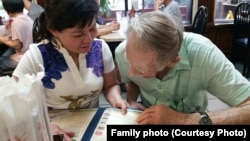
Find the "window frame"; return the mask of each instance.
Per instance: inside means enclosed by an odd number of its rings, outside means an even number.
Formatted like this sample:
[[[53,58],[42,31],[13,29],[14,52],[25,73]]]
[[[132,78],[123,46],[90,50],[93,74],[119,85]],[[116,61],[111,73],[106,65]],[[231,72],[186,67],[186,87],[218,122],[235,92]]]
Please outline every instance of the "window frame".
[[[182,19],[186,19],[188,20],[183,20],[184,25],[186,25],[187,26],[191,24],[193,17],[192,18],[192,13],[194,5],[195,4],[193,4],[195,0],[188,0],[189,2],[189,8],[188,6],[180,5],[179,4],[180,9],[182,13],[181,13],[183,17],[186,15],[189,17],[185,18]],[[133,7],[131,5],[131,1],[134,1],[132,0],[124,0],[124,9],[125,10],[121,9],[112,10],[112,7],[111,10],[111,15],[112,16],[108,17],[104,15],[102,15],[104,22],[105,23],[106,23],[116,20],[115,16],[115,12],[118,11],[123,11],[123,15],[125,15],[125,17],[130,9],[129,7]],[[139,6],[137,7],[142,7],[137,11],[142,13],[152,11],[154,10],[154,6],[152,5],[148,7],[145,8],[145,1],[147,0],[141,0],[141,3],[144,6]],[[187,11],[190,13],[186,14],[182,11]],[[151,3],[148,4],[152,4],[153,1],[154,3],[154,0],[150,0]],[[138,0],[136,0],[139,4]]]

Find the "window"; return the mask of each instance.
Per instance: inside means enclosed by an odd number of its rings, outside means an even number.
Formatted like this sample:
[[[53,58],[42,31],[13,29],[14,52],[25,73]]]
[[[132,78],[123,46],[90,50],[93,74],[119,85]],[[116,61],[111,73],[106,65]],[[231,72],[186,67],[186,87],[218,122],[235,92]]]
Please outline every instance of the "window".
[[[4,9],[2,5],[2,1],[0,1],[0,15],[3,19],[3,16],[6,20],[8,17],[8,15]]]
[[[215,10],[215,23],[233,23],[233,18],[234,12],[239,3],[244,2],[250,2],[250,0],[217,0],[215,8],[216,12]]]
[[[152,11],[154,8],[154,1],[156,0],[127,0],[127,5],[126,5],[125,0],[109,0],[110,4],[110,8],[112,12],[117,11],[125,11],[125,7],[127,6],[127,11],[128,9],[129,11],[132,7],[132,4],[136,11],[140,11],[145,12]],[[193,0],[174,0],[179,3],[179,5],[181,12],[184,24],[191,24],[192,16],[192,8]],[[111,18],[113,17],[106,18],[108,17],[104,17],[104,21],[108,21],[107,22],[115,19],[115,17]],[[111,14],[111,16],[115,16],[115,14]]]

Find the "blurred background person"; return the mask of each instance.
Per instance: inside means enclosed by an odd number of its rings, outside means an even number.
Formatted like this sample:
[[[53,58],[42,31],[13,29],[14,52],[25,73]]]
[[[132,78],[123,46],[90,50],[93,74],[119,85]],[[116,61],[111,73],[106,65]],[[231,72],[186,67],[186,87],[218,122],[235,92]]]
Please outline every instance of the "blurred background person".
[[[170,14],[176,23],[177,24],[184,30],[184,28],[181,12],[179,6],[179,5],[176,1],[172,0],[155,0],[154,8],[155,10],[159,10],[165,13],[166,13]]]
[[[24,8],[28,11],[27,15],[30,16],[34,21],[38,16],[39,18],[39,16],[44,10],[45,9],[41,6],[35,3],[34,3],[30,0],[23,0],[24,4]]]
[[[25,52],[28,50],[29,46],[33,41],[32,36],[32,32],[33,20],[28,16],[24,14],[23,15],[24,4],[22,0],[2,0],[2,3],[3,7],[9,16],[14,19],[13,22],[9,23],[10,27],[10,36],[0,36],[0,42],[8,46],[9,47],[0,57],[0,73],[1,73],[5,70],[9,70],[14,69]]]
[[[120,23],[116,22],[118,21],[113,21],[109,23],[105,24],[107,23],[104,23],[100,10],[99,8],[99,11],[97,17],[97,37],[101,37],[100,36],[108,34],[114,31],[116,31],[120,29]],[[95,0],[97,3],[100,8],[100,1],[100,0]]]

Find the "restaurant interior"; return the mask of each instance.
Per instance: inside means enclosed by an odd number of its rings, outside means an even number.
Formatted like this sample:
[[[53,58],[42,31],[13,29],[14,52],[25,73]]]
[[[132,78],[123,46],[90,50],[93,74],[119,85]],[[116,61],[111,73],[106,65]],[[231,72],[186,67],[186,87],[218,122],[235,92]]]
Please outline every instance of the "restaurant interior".
[[[249,78],[249,73],[248,69],[250,65],[250,63],[247,61],[250,55],[250,44],[248,39],[250,38],[250,31],[246,32],[250,29],[246,27],[250,27],[249,17],[250,11],[245,16],[248,20],[247,26],[243,26],[246,34],[243,35],[248,38],[245,45],[241,47],[234,42],[236,35],[240,29],[234,29],[236,28],[234,16],[237,7],[240,3],[245,2],[250,3],[250,0],[174,0],[178,2],[182,17],[184,26],[186,32],[198,32],[209,39],[216,44],[219,49],[234,63],[236,68],[246,77]],[[123,17],[129,16],[129,12],[133,9],[135,11],[135,15],[138,16],[143,13],[153,10],[154,6],[154,0],[109,0],[109,13],[103,11],[102,17],[104,20],[104,24],[107,24],[112,21],[120,20],[122,19],[117,19],[116,13],[120,12],[123,20],[127,20]],[[114,52],[115,48],[125,39],[123,30],[126,28],[126,22],[123,21],[120,31],[111,33],[98,38],[104,39],[110,47],[111,51]],[[228,107],[213,96],[209,96],[211,100],[211,110]],[[202,13],[207,15],[199,16],[198,17],[204,19],[198,24],[203,24],[203,27],[198,27],[198,31],[194,31],[194,27],[197,20],[196,16],[198,12],[201,7],[205,7],[206,11]],[[41,6],[45,6],[47,0],[32,0]],[[101,95],[100,106],[107,106],[107,103]],[[125,88],[122,88],[125,96],[126,96],[126,92]],[[233,46],[237,46],[237,53],[235,47]]]
[[[202,35],[210,39],[224,54],[235,66],[243,76],[250,80],[250,0],[175,0],[179,5],[182,17],[185,32],[194,32]],[[154,10],[154,0],[109,0],[109,6],[108,4],[109,11],[103,11],[102,17],[104,21],[104,25],[108,25],[111,21],[119,21],[121,25],[120,31],[116,31],[97,37],[107,42],[113,55],[116,48],[121,42],[125,40],[125,34],[126,28],[129,23],[130,14],[134,11],[134,16],[139,16],[144,13]],[[230,107],[217,98],[207,93],[209,101],[208,102],[208,111],[215,111],[225,109]],[[100,95],[99,104],[100,107],[110,107],[109,103],[105,99],[103,95]],[[0,12],[1,20],[9,20],[8,15],[0,4]],[[48,0],[33,0],[31,1],[44,7]],[[5,34],[5,26],[3,22],[0,26],[0,34],[1,36]],[[123,83],[121,84],[122,96],[126,99],[126,89]],[[11,76],[13,70],[9,70],[0,76]],[[0,44],[0,54],[6,47],[6,45]],[[237,8],[242,3],[246,3],[249,5],[242,8]],[[23,10],[25,14],[27,11]],[[139,96],[138,100],[140,100]]]

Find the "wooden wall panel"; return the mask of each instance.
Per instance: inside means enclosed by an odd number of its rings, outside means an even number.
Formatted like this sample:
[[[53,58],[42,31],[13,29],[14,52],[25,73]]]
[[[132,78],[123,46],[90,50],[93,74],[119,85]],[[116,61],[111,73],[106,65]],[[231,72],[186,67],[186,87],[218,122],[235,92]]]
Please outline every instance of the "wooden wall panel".
[[[47,2],[47,0],[37,0],[37,3],[43,7],[44,7]]]
[[[222,50],[225,55],[229,58],[231,53],[232,42],[233,34],[232,36],[233,30],[233,26],[231,25],[226,26],[224,25],[221,29],[218,25],[217,28],[216,37],[216,41],[215,41],[217,46]]]
[[[232,24],[220,25],[216,25],[209,23],[208,23],[206,28],[205,31],[204,36],[210,39],[229,59],[231,52],[232,36],[233,26]],[[186,26],[184,30],[188,32],[191,31],[191,26]]]
[[[214,23],[214,13],[215,7],[214,9],[215,2],[218,2],[215,0],[199,0],[198,3],[198,7],[202,5],[209,7],[208,8],[208,23]]]

